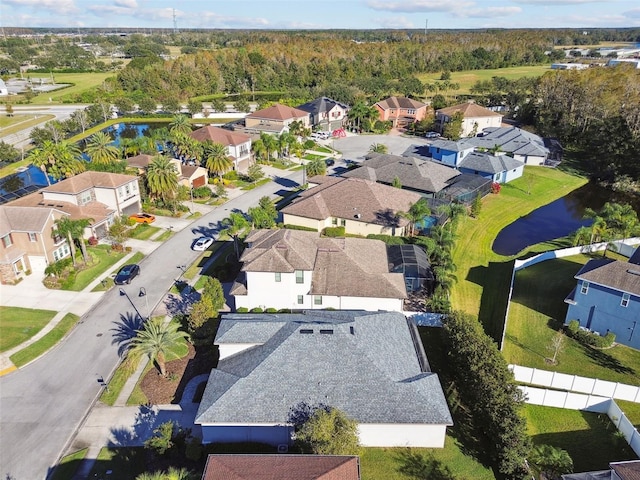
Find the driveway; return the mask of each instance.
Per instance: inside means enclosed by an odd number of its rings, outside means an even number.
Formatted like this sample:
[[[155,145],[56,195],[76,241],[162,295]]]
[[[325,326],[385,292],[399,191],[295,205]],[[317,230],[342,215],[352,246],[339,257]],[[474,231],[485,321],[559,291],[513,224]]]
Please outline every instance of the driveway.
[[[342,153],[343,160],[350,160],[360,162],[364,160],[364,156],[369,152],[371,145],[376,144],[383,144],[387,146],[389,154],[397,155],[401,155],[412,145],[427,145],[430,143],[427,139],[418,137],[410,137],[383,135],[360,135],[356,136],[348,136],[344,138],[339,138],[322,142],[327,145],[333,147]]]

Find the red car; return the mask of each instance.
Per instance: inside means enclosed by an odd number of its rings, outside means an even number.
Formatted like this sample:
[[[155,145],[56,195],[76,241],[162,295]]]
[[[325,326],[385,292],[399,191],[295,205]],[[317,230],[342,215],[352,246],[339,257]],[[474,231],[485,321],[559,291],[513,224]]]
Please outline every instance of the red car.
[[[155,216],[148,214],[144,213],[140,213],[138,214],[134,214],[129,216],[129,219],[139,223],[145,223],[149,224],[155,221]]]

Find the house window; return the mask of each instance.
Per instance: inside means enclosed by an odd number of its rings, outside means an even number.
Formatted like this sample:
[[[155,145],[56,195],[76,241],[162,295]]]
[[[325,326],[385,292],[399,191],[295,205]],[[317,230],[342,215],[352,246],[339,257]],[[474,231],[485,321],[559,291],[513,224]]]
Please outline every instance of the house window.
[[[90,202],[91,202],[91,192],[92,191],[88,190],[87,191],[80,193],[80,205],[84,205]]]
[[[580,293],[584,295],[586,295],[588,292],[589,286],[589,282],[587,281],[582,281],[582,283]]]
[[[10,247],[13,243],[12,241],[11,234],[5,235],[7,236],[2,237],[2,242],[5,248],[6,248]]]
[[[37,241],[37,237],[36,233],[30,232],[29,233],[29,241],[31,242],[35,242]]]
[[[340,221],[340,225],[342,226],[346,226],[346,221],[345,219],[341,219]]]
[[[275,282],[281,282],[281,272],[275,272]]]
[[[125,192],[128,197],[131,193],[130,184],[126,184],[128,185],[125,185]]]
[[[622,295],[621,304],[622,307],[627,307],[629,303],[630,298],[630,294],[626,293],[625,293]]]
[[[415,115],[416,111],[415,109],[410,109],[406,112],[410,115]]]
[[[333,219],[332,217],[332,225],[337,226],[338,220],[338,219],[334,217]]]
[[[304,282],[304,271],[300,270],[296,270],[295,272],[296,284],[303,284]]]
[[[64,245],[53,251],[53,256],[55,261],[58,261],[64,258],[70,254],[69,246],[65,243]]]
[[[322,305],[322,296],[320,296],[316,295],[315,297],[314,295],[314,305]]]
[[[304,296],[302,295],[297,295],[297,303],[298,305],[302,305],[304,302]]]

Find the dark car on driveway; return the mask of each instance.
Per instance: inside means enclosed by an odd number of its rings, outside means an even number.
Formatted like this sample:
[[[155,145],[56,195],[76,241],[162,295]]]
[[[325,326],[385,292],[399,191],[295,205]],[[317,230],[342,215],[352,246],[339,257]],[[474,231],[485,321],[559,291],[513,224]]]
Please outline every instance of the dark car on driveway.
[[[326,166],[331,166],[335,165],[335,159],[331,158],[327,158],[329,159],[325,159],[325,162]]]
[[[114,279],[114,283],[117,285],[130,284],[133,278],[140,274],[140,267],[136,264],[129,264],[124,266],[119,270]]]

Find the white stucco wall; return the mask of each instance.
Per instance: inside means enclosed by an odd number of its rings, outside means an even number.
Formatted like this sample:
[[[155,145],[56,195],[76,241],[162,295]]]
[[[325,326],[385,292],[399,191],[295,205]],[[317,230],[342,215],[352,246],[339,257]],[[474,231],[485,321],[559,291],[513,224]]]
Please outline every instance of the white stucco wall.
[[[515,169],[504,172],[504,183],[510,182],[511,181],[522,176],[523,174],[524,169],[524,165]]]
[[[414,424],[359,424],[358,431],[361,445],[367,447],[414,447],[437,448],[443,448],[446,434],[446,425]]]
[[[486,128],[491,127],[500,127],[502,122],[502,116],[491,116],[489,117],[482,117],[464,118],[462,125],[462,137],[466,137],[472,135],[474,136],[481,132]],[[474,127],[477,123],[477,128]]]
[[[316,229],[314,230],[319,231],[323,228],[324,220],[319,220],[297,216],[285,213],[283,213],[283,222],[286,226],[288,224],[301,226]]]
[[[544,165],[545,159],[545,157],[529,155],[520,155],[514,154],[513,158],[517,160],[521,161],[528,165],[539,166],[540,166]]]
[[[56,202],[57,201],[62,202],[66,202],[71,203],[77,205],[77,196],[74,194],[63,193],[53,192],[46,192],[43,194],[43,198],[52,202]]]

